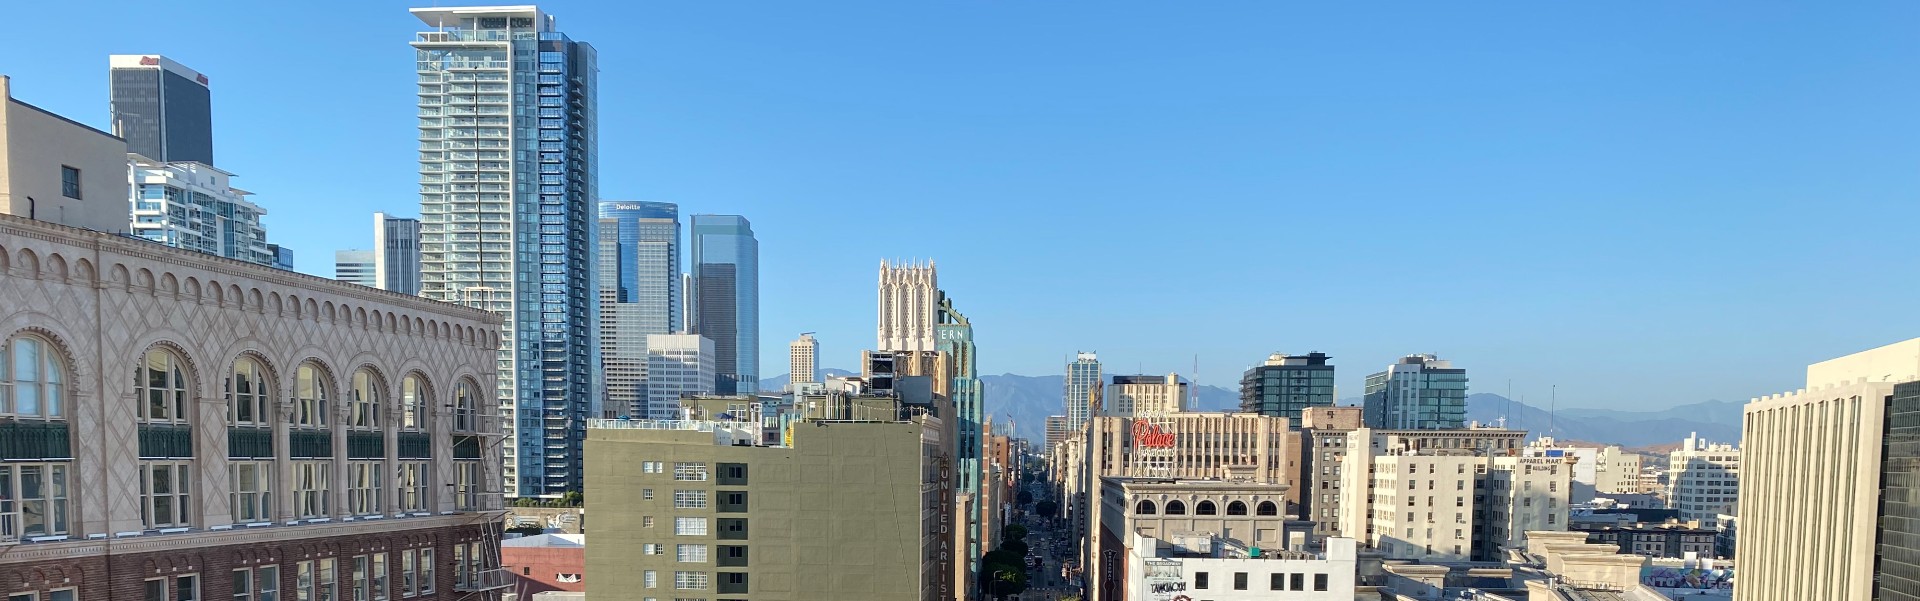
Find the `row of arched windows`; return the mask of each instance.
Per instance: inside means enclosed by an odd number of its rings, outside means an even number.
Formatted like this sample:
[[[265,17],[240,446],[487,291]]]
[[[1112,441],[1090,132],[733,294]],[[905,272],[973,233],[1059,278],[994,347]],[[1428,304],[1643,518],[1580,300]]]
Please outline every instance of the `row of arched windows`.
[[[1201,500],[1195,506],[1192,514],[1202,516],[1217,515],[1217,506],[1212,500]],[[1152,500],[1141,499],[1136,505],[1135,513],[1141,515],[1158,515],[1159,508]],[[1179,500],[1170,500],[1165,507],[1165,515],[1187,515],[1188,508],[1184,502]],[[1278,506],[1271,501],[1261,501],[1256,508],[1256,516],[1278,516]],[[1228,503],[1226,509],[1226,515],[1235,516],[1247,516],[1248,506],[1244,502],[1236,500]]]
[[[0,416],[59,420],[66,418],[65,396],[69,370],[52,339],[40,334],[21,332],[0,344]],[[170,345],[151,347],[133,366],[135,416],[141,423],[186,425],[192,417],[190,364]],[[389,403],[386,382],[372,366],[363,366],[354,372],[349,382],[346,428],[377,430],[384,429],[386,411],[398,411],[397,422],[401,430],[425,430],[428,425],[427,399],[431,386],[421,373],[410,373],[400,381],[398,403]],[[225,419],[230,426],[270,426],[274,417],[276,389],[272,384],[273,373],[266,361],[248,353],[234,360],[224,380]],[[291,414],[281,417],[297,428],[328,428],[333,395],[327,367],[316,360],[306,360],[293,371]],[[479,386],[469,378],[456,381],[450,401],[454,409],[454,430],[471,431],[477,428]]]

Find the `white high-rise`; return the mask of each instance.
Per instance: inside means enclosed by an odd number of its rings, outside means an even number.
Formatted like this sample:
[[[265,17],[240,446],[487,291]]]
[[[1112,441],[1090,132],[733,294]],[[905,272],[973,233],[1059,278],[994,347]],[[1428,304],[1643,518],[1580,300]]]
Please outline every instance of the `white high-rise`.
[[[711,340],[696,334],[655,334],[647,336],[647,384],[645,390],[647,401],[646,415],[654,419],[676,419],[679,414],[679,401],[683,396],[711,394],[715,392],[715,344]]]
[[[1177,374],[1170,373],[1164,376],[1114,376],[1111,383],[1106,386],[1105,401],[1110,415],[1129,417],[1187,411],[1187,385],[1181,382]]]
[[[1678,510],[1682,520],[1698,520],[1703,527],[1714,528],[1718,526],[1716,515],[1730,513],[1738,495],[1741,450],[1734,445],[1710,443],[1696,435],[1688,436],[1680,447],[1669,454],[1669,506]]]
[[[276,257],[268,248],[262,218],[267,212],[249,198],[252,193],[230,186],[232,174],[199,162],[160,162],[141,155],[127,155],[131,212],[131,232],[134,236],[171,246],[259,264],[273,265]]]
[[[881,260],[878,289],[879,305],[877,334],[879,347],[875,350],[929,352],[936,351],[935,336],[935,323],[940,300],[935,263],[930,260],[923,264],[915,262],[900,264]]]
[[[790,343],[789,389],[795,384],[815,382],[818,348],[817,341],[811,333],[802,333],[799,338]]]

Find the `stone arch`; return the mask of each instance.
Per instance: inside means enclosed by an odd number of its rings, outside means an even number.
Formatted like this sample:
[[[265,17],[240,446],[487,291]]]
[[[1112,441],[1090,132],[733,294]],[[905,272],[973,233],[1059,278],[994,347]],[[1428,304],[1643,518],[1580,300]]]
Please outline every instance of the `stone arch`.
[[[124,291],[132,292],[133,278],[127,267],[123,264],[119,263],[115,263],[110,270],[108,278],[110,283]]]
[[[16,253],[16,261],[23,277],[35,279],[40,277],[38,256],[31,249],[23,248]]]
[[[163,295],[174,298],[178,298],[180,293],[180,285],[177,277],[172,272],[162,272],[155,293],[158,295]]]
[[[1176,499],[1166,502],[1165,515],[1186,515],[1187,511],[1186,506],[1182,501]]]
[[[205,395],[208,391],[215,390],[205,380],[207,371],[198,363],[198,359],[176,340],[182,340],[187,338],[171,331],[154,331],[144,345],[140,345],[138,354],[122,365],[138,365],[152,350],[161,349],[173,353],[180,362],[189,386],[187,393],[190,399]]]
[[[265,313],[269,308],[264,300],[262,293],[258,288],[249,288],[247,295],[247,303],[253,307],[258,312]],[[271,309],[277,314],[281,307],[280,300],[276,292],[272,298],[272,304]]]
[[[85,258],[80,258],[75,261],[74,276],[82,283],[90,284],[96,281],[96,271],[92,262]]]
[[[304,299],[304,315],[309,316],[317,322],[324,318],[320,314],[318,303],[310,297]]]
[[[1238,500],[1233,500],[1227,506],[1226,511],[1226,515],[1233,516],[1243,516],[1247,515],[1248,511],[1247,505],[1243,502]]]
[[[5,246],[0,246],[0,274],[5,274],[10,268],[11,261],[9,252]]]
[[[63,377],[68,378],[64,381],[71,387],[81,375],[80,368],[82,364],[78,361],[73,348],[62,334],[41,325],[31,325],[12,331],[4,338],[0,338],[0,345],[11,345],[12,341],[24,335],[39,339],[47,343],[47,348],[56,354],[64,369]],[[63,398],[71,405],[73,395],[70,391]],[[39,324],[50,323],[39,320]],[[40,314],[40,318],[48,317]]]
[[[396,333],[397,331],[396,315],[390,312],[382,312],[385,321],[384,330],[389,333]]]
[[[414,317],[412,320],[412,325],[409,331],[410,334],[417,335],[423,335],[425,331],[425,321],[418,317]]]
[[[1195,507],[1194,514],[1199,515],[1210,516],[1217,515],[1217,505],[1211,500],[1200,500]]]
[[[322,319],[334,323],[338,322],[339,317],[336,311],[336,305],[331,301],[326,301],[322,306],[320,313]]]
[[[366,310],[362,307],[356,307],[354,310],[354,324],[363,328],[367,327],[369,323],[369,319]]]
[[[1157,509],[1154,501],[1143,499],[1136,504],[1135,513],[1139,515],[1153,515],[1157,513]]]
[[[430,337],[436,337],[440,335],[440,328],[437,320],[428,319],[426,326],[427,328],[426,335]]]
[[[1256,508],[1256,515],[1263,516],[1278,516],[1277,505],[1270,501],[1261,501]]]
[[[185,280],[182,287],[182,298],[196,302],[203,300],[203,293],[201,285],[198,279],[193,276],[188,276]]]
[[[65,258],[57,252],[55,253],[49,253],[45,262],[44,271],[45,275],[50,279],[62,282],[66,282],[69,274],[67,264]]]
[[[216,280],[210,280],[206,288],[207,295],[212,304],[219,306],[224,306],[228,297],[226,288]],[[237,297],[234,297],[235,302],[241,300]]]
[[[132,285],[135,290],[151,294],[155,293],[157,289],[154,276],[151,270],[144,268],[139,268],[134,274],[133,284]]]

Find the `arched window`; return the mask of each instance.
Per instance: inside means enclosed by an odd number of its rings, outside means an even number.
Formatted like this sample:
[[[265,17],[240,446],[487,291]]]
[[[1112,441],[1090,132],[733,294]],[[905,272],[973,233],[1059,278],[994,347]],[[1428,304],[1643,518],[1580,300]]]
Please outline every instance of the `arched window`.
[[[1202,500],[1196,505],[1195,512],[1196,515],[1217,515],[1217,508],[1214,502],[1207,500]]]
[[[295,375],[294,400],[294,425],[299,426],[323,428],[327,426],[327,414],[329,393],[323,370],[316,363],[306,362],[299,366]]]
[[[476,392],[470,380],[461,379],[457,384],[454,393],[454,427],[455,431],[471,432],[477,429],[477,413]]]
[[[0,416],[27,418],[59,419],[63,417],[63,387],[65,370],[51,344],[38,337],[23,335],[0,347]]]
[[[1152,501],[1143,499],[1136,504],[1136,514],[1143,515],[1154,515],[1157,511],[1156,505]]]
[[[184,423],[186,419],[187,382],[184,372],[183,361],[168,349],[156,348],[147,352],[135,368],[135,381],[138,399],[137,415],[140,420],[151,423]]]
[[[1257,506],[1256,515],[1263,516],[1277,516],[1277,507],[1272,501],[1263,501]]]
[[[409,375],[402,380],[400,392],[400,399],[402,414],[401,429],[417,431],[425,428],[427,416],[425,396],[426,392],[422,379],[417,375]]]
[[[383,392],[377,377],[367,367],[355,371],[352,379],[351,402],[351,412],[348,424],[352,428],[380,429],[381,404]]]
[[[1167,503],[1165,513],[1167,515],[1186,515],[1186,507],[1184,503],[1178,500],[1174,500]]]
[[[259,362],[249,357],[242,357],[235,362],[226,384],[228,397],[230,423],[234,425],[270,426],[270,390],[266,381],[266,370]]]
[[[1242,516],[1247,515],[1247,508],[1246,504],[1237,500],[1229,503],[1227,507],[1227,515],[1234,516]]]

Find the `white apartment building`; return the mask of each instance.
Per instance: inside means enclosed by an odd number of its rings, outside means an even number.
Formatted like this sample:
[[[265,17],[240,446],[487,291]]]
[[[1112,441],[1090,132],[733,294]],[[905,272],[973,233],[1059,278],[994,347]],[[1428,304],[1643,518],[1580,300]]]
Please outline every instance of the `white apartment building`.
[[[1679,511],[1682,521],[1699,521],[1704,528],[1716,528],[1718,524],[1716,515],[1729,513],[1738,496],[1741,450],[1733,445],[1710,443],[1694,434],[1684,440],[1681,447],[1669,454],[1669,505]]]
[[[128,188],[132,207],[131,232],[134,236],[174,247],[265,265],[273,265],[276,257],[267,249],[266,232],[260,220],[267,212],[249,199],[251,192],[231,187],[229,173],[205,164],[194,162],[162,162],[139,155],[128,155]]]
[[[1628,452],[1618,446],[1610,446],[1601,450],[1597,459],[1594,488],[1597,494],[1631,494],[1644,492],[1641,481],[1643,458],[1640,454]]]
[[[1295,601],[1350,601],[1355,598],[1357,552],[1355,540],[1347,538],[1328,539],[1324,553],[1261,549],[1256,557],[1251,549],[1232,540],[1213,537],[1183,537],[1166,541],[1135,533],[1128,559],[1125,601],[1159,601],[1182,596],[1218,601],[1264,601],[1279,598]]]
[[[1497,429],[1463,430],[1385,430],[1360,429],[1349,432],[1340,476],[1339,531],[1394,558],[1440,561],[1500,561],[1505,549],[1517,548],[1525,530],[1566,530],[1572,468],[1565,457],[1524,457],[1516,455],[1525,431]]]
[[[679,400],[686,395],[713,394],[715,385],[715,353],[713,341],[697,334],[651,334],[646,339],[648,361],[646,387],[646,416],[674,416],[679,414]]]
[[[1106,386],[1105,401],[1108,408],[1108,415],[1128,417],[1150,414],[1163,414],[1187,411],[1187,385],[1181,382],[1177,374],[1170,373],[1164,376],[1114,376],[1111,383]]]

